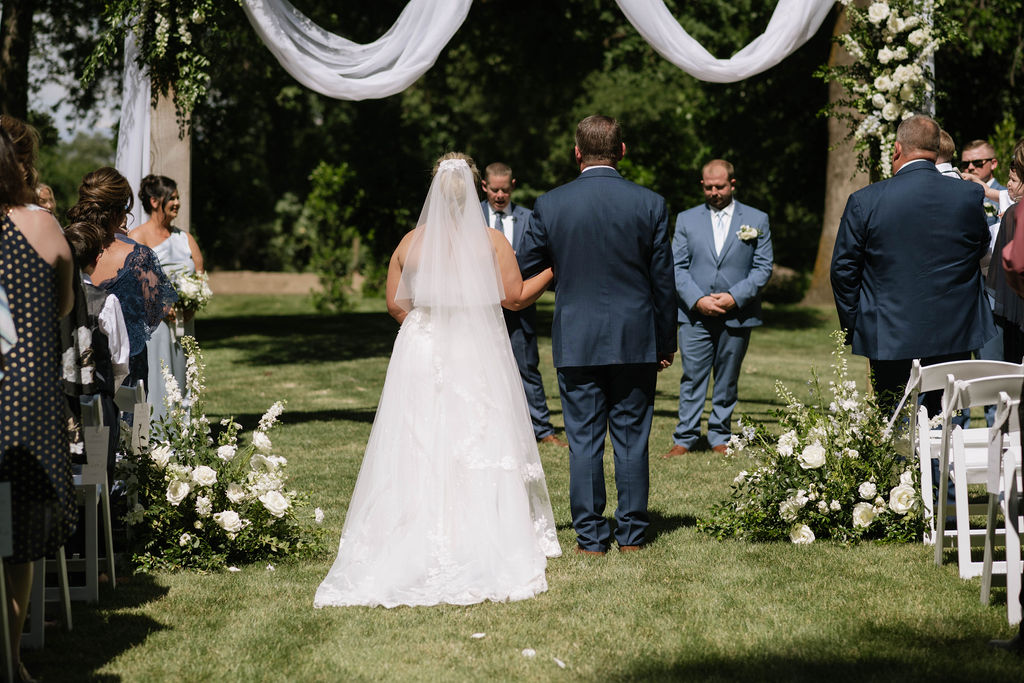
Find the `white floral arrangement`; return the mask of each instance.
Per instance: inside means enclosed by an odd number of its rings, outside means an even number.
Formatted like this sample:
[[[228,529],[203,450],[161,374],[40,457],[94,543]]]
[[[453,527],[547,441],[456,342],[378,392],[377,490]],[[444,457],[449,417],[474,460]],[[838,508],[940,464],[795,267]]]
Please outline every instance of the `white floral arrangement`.
[[[208,274],[204,272],[195,272],[184,270],[169,272],[170,279],[179,298],[176,305],[191,311],[198,311],[204,308],[209,302],[213,294],[209,284]]]
[[[749,225],[742,225],[736,234],[740,240],[745,242],[755,240],[763,235],[762,231],[755,228]]]
[[[844,7],[850,30],[834,39],[855,59],[854,64],[824,67],[817,73],[826,80],[838,82],[844,86],[848,96],[827,107],[823,113],[848,120],[861,167],[884,178],[890,175],[896,128],[903,119],[926,110],[933,91],[932,59],[937,49],[955,29],[943,13],[943,0],[899,0],[875,1],[863,9],[847,0],[840,0]]]
[[[140,571],[189,569],[212,570],[232,565],[316,554],[323,548],[322,510],[305,513],[307,497],[288,487],[286,457],[275,454],[269,434],[285,406],[278,400],[263,414],[248,446],[239,445],[241,425],[229,417],[221,421],[222,430],[215,442],[201,399],[204,386],[202,357],[194,337],[184,337],[181,342],[187,357],[186,381],[189,399],[185,399],[173,375],[164,367],[166,417],[154,425],[148,449],[140,455],[122,458],[118,465],[120,478],[126,481],[130,504],[125,518],[131,533],[133,562]]]
[[[747,459],[746,468],[733,479],[730,499],[717,505],[710,518],[700,521],[699,528],[720,538],[735,537],[754,541],[787,540],[802,545],[826,538],[848,543],[866,539],[906,542],[918,540],[925,529],[917,463],[901,454],[899,439],[891,433],[872,396],[863,396],[849,377],[842,332],[836,332],[832,366],[835,376],[824,392],[815,373],[811,382],[811,400],[806,406],[780,382],[775,385],[777,393],[787,406],[778,412],[782,434],[776,437],[762,427],[741,426],[741,433],[732,436],[727,452],[731,457]]]

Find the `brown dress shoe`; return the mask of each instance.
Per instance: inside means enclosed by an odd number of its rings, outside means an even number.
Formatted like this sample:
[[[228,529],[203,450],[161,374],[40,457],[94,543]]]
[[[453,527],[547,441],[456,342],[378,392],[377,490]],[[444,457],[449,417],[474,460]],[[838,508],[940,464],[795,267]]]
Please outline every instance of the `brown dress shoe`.
[[[727,452],[727,445],[717,445],[713,446],[711,450],[716,453],[723,454]]]
[[[622,546],[619,546],[619,553],[630,552],[635,552],[640,550],[644,547],[641,545],[626,545]]]
[[[550,434],[538,440],[538,443],[552,444],[561,447],[567,448],[568,444],[560,439],[556,436],[554,434]]]
[[[660,457],[667,459],[688,454],[690,452],[688,448],[678,445],[673,445],[671,449]]]
[[[575,550],[576,554],[585,555],[600,556],[604,556],[606,553],[606,551],[602,551],[588,550],[581,547],[577,546]]]

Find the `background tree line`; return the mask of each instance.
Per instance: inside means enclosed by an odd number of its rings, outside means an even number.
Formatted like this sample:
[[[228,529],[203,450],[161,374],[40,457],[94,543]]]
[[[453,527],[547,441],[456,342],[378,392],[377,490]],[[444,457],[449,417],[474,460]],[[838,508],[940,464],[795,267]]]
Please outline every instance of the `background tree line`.
[[[576,176],[570,153],[575,122],[595,111],[618,117],[624,124],[627,147],[623,175],[665,195],[673,212],[700,203],[699,168],[711,157],[724,157],[736,164],[739,198],[770,213],[777,263],[804,272],[812,269],[821,225],[828,141],[825,121],[816,115],[827,99],[827,87],[812,74],[828,57],[835,14],[808,43],[774,69],[737,84],[700,83],[654,53],[610,0],[537,1],[478,0],[434,67],[409,90],[383,100],[344,102],[322,97],[297,84],[262,45],[239,6],[231,8],[215,45],[203,46],[212,62],[211,96],[194,111],[192,212],[196,236],[214,268],[318,270],[331,276],[326,303],[343,301],[353,279],[379,287],[388,254],[416,220],[435,157],[454,148],[471,154],[481,167],[497,159],[511,164],[519,181],[517,201],[528,206],[539,194]],[[968,39],[939,51],[937,117],[958,143],[995,134],[1002,149],[1022,130],[1014,121],[1023,113],[1021,0],[948,0]],[[12,7],[33,7],[32,49],[51,58],[55,67],[78,71],[98,29],[95,4],[82,0],[2,0],[5,32]],[[727,57],[764,31],[776,3],[759,0],[667,1],[684,28],[716,56]],[[373,41],[393,23],[407,0],[355,3],[297,0],[293,4],[323,27],[359,42]],[[103,141],[90,138],[60,145],[43,112],[31,116],[47,130],[42,168],[63,199],[72,201],[77,178],[102,154]],[[69,94],[84,113],[97,97],[110,96],[101,85]],[[4,111],[14,111],[15,90],[2,93]],[[12,62],[0,52],[0,69],[12,73]]]

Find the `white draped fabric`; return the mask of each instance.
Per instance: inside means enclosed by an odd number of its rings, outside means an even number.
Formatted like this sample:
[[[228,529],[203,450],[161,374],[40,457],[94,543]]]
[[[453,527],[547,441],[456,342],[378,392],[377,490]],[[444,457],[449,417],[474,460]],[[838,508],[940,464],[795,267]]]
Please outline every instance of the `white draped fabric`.
[[[765,32],[729,59],[716,59],[683,29],[661,0],[616,0],[620,8],[632,24],[660,55],[681,69],[703,81],[725,83],[743,80],[773,67],[802,45],[815,34],[834,4],[834,0],[779,0]]]
[[[134,34],[129,30],[125,40],[125,62],[123,74],[123,88],[121,113],[116,155],[116,168],[128,179],[134,195],[137,199],[141,179],[150,172],[150,111],[151,93],[150,80],[137,65],[138,50]],[[135,207],[128,219],[127,230],[132,229],[147,220],[145,213],[136,198]]]
[[[243,6],[253,26],[284,68],[297,80],[314,91],[338,99],[357,100],[388,97],[407,88],[433,65],[445,46],[465,20],[472,0],[410,0],[392,27],[376,41],[361,45],[322,29],[285,0],[244,0]],[[716,59],[686,32],[661,0],[616,0],[623,13],[658,53],[683,70],[701,80],[713,82],[737,82],[773,67],[814,35],[833,5],[835,0],[780,0],[764,33],[729,59]],[[131,32],[126,39],[123,98],[116,164],[137,192],[139,180],[150,170],[149,121],[150,90],[149,79],[134,63],[138,53]],[[129,228],[141,222],[141,212],[135,211]]]
[[[351,100],[386,97],[406,89],[433,65],[441,51],[465,20],[472,0],[411,0],[390,29],[376,41],[365,45],[356,43],[322,29],[285,0],[246,0],[243,5],[252,25],[285,70],[310,89],[333,98]]]

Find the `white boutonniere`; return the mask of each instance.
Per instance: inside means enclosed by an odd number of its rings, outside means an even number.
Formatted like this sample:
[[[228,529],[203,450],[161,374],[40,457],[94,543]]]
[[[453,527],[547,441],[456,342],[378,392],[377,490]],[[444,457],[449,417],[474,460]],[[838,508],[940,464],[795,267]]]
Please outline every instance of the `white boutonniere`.
[[[762,231],[747,225],[742,225],[737,233],[737,235],[740,240],[745,242],[754,240],[763,235]]]
[[[985,212],[986,216],[993,217],[998,217],[998,207],[990,203],[985,202],[983,207]]]

